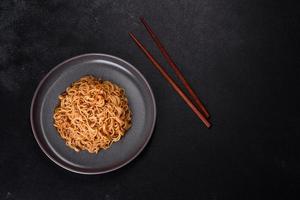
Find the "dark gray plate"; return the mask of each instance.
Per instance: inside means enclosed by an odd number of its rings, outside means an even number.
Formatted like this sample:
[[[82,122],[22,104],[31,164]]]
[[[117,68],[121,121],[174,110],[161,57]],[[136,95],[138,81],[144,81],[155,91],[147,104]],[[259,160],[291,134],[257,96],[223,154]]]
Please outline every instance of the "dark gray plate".
[[[32,129],[36,140],[43,151],[50,159],[60,166],[70,171],[85,174],[100,174],[115,170],[125,165],[131,161],[141,152],[148,142],[152,134],[156,118],[156,106],[154,96],[148,83],[139,71],[127,62],[119,58],[113,56],[102,54],[85,54],[70,59],[60,64],[54,68],[45,76],[36,89],[32,102],[30,115]],[[53,126],[53,113],[54,109],[58,103],[58,95],[62,93],[71,83],[77,80],[84,75],[93,75],[102,79],[109,80],[116,83],[124,88],[129,101],[129,105],[133,113],[132,126],[123,138],[118,142],[113,144],[108,150],[104,150],[97,154],[91,154],[85,151],[77,152],[66,146],[65,141],[61,139],[57,131]]]

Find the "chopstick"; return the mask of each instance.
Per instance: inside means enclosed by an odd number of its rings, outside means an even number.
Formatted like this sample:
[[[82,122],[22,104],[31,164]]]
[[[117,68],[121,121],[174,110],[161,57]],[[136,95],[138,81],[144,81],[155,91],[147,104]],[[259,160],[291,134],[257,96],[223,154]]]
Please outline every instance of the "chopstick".
[[[177,76],[185,87],[195,102],[198,107],[206,117],[207,118],[211,117],[210,116],[207,110],[195,92],[191,87],[180,70],[171,57],[158,37],[143,17],[140,17],[140,20],[145,27],[147,31],[151,37],[154,41],[161,53],[168,63],[172,68]]]
[[[163,76],[171,85],[173,88],[181,97],[192,110],[199,118],[205,125],[208,129],[211,125],[210,122],[208,120],[196,107],[192,102],[180,88],[175,82],[168,74],[165,70],[152,55],[141,42],[137,39],[133,33],[129,32],[130,37],[131,37],[136,44],[143,52],[146,56],[158,70]]]

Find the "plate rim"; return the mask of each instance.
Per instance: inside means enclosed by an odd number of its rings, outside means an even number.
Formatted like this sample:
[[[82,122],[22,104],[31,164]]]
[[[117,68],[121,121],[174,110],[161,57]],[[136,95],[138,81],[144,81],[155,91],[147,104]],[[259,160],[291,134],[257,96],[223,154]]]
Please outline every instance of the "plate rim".
[[[102,174],[114,171],[123,167],[131,162],[142,152],[149,142],[153,134],[157,118],[157,109],[156,100],[154,94],[150,85],[142,73],[136,68],[131,64],[123,59],[109,54],[101,53],[84,53],[86,54],[81,54],[70,58],[58,64],[54,67],[42,78],[37,87],[32,98],[30,110],[30,121],[31,127],[34,137],[40,148],[47,157],[53,162],[57,165],[69,171],[79,174],[89,175],[93,175]],[[153,102],[153,114],[154,118],[153,122],[151,126],[150,133],[147,137],[141,148],[129,159],[120,165],[115,166],[109,169],[104,170],[100,171],[90,172],[82,171],[70,168],[61,163],[51,156],[39,139],[34,123],[34,109],[37,96],[42,86],[50,75],[65,64],[71,61],[83,57],[87,56],[100,56],[107,57],[118,60],[124,63],[130,67],[136,72],[145,83],[150,93],[151,98]]]

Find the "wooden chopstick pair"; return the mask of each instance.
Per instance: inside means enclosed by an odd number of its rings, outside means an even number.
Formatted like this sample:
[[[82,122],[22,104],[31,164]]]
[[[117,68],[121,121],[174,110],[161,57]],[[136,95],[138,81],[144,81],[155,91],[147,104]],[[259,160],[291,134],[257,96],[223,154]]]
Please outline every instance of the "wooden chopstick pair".
[[[177,76],[185,87],[193,99],[197,106],[197,108],[194,104],[190,99],[181,89],[176,83],[170,76],[162,66],[152,55],[141,42],[137,39],[133,33],[129,32],[130,37],[131,37],[136,44],[143,52],[146,56],[158,70],[171,85],[173,88],[181,97],[185,102],[200,119],[206,126],[207,128],[211,127],[211,124],[208,120],[209,116],[209,114],[207,110],[202,103],[194,91],[190,86],[184,77],[182,73],[174,62],[157,36],[143,17],[139,17],[142,23],[143,24],[160,51],[165,59],[166,59],[168,63],[172,68]]]

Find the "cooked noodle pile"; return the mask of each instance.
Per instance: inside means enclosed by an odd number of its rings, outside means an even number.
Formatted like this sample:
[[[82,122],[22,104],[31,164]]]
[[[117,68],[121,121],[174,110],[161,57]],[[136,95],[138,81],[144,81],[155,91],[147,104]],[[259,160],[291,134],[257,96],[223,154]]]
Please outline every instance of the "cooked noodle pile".
[[[56,108],[54,112],[54,125],[57,129],[61,137],[65,140],[67,145],[76,151],[85,150],[91,153],[96,153],[100,150],[109,148],[112,143],[119,140],[131,126],[131,112],[129,108],[127,98],[123,89],[116,85],[108,81],[99,80],[92,76],[84,76],[67,88],[65,92],[59,96],[60,103]]]

